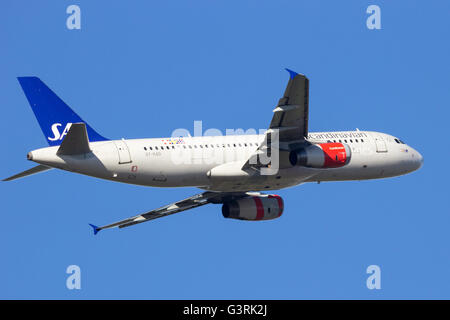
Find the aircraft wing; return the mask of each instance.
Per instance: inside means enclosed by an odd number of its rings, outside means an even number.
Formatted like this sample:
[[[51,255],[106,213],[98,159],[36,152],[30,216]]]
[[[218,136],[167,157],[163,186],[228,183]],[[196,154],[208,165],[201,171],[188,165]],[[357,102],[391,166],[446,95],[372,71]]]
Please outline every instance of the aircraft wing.
[[[209,203],[223,203],[223,201],[232,199],[241,198],[248,195],[245,193],[229,193],[211,192],[207,191],[173,203],[130,218],[107,225],[99,227],[92,224],[89,225],[94,229],[94,234],[97,234],[101,230],[117,227],[122,228],[159,218],[190,209],[208,204]]]
[[[279,130],[279,138],[280,142],[289,142],[301,140],[307,138],[308,132],[309,93],[309,81],[307,77],[290,70],[286,69],[291,75],[283,96],[279,101],[276,108],[273,110],[274,114],[268,131],[275,130]]]
[[[309,81],[307,77],[288,69],[286,69],[291,75],[283,96],[279,101],[276,108],[273,110],[274,114],[264,140],[257,150],[244,165],[242,169],[251,167],[255,168],[263,166],[258,163],[258,157],[263,154],[270,156],[270,150],[273,145],[274,149],[289,151],[299,145],[306,143],[308,131],[309,95]],[[277,141],[276,145],[273,144]]]

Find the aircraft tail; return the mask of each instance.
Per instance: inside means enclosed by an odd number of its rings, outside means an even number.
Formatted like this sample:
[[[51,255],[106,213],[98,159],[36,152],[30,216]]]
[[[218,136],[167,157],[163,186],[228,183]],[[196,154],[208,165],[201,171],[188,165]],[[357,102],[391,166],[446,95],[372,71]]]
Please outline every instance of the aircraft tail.
[[[85,123],[89,141],[103,141],[108,140],[99,134],[84,121],[62,100],[37,77],[18,77],[19,82],[37,119],[46,139],[50,146],[55,146],[60,145],[73,123]]]

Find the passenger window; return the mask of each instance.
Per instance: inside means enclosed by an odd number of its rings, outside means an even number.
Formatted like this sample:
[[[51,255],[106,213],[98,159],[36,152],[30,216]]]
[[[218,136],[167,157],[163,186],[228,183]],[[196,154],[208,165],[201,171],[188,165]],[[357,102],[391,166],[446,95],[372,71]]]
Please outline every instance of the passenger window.
[[[363,138],[362,140],[361,138],[361,142],[364,142]]]
[[[353,143],[353,140],[352,139],[348,140],[351,142],[349,143]]]
[[[355,139],[355,142],[358,143],[358,139]]]
[[[146,146],[145,148],[144,146],[144,150],[147,150]]]
[[[152,150],[152,147],[149,147],[149,150]]]
[[[155,146],[155,150],[158,150],[158,148],[159,147]]]
[[[169,146],[166,146],[166,149],[170,149]]]
[[[344,142],[347,143],[347,141],[348,140],[344,139]]]
[[[342,143],[341,139],[339,139],[339,143]]]
[[[176,149],[175,148],[172,144],[172,149]]]

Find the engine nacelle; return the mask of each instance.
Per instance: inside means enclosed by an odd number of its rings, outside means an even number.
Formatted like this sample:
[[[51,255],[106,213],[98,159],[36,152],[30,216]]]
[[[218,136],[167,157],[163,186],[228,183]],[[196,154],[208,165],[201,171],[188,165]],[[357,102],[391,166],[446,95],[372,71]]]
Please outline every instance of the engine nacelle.
[[[280,217],[283,213],[284,205],[282,198],[277,195],[262,195],[258,196],[252,196],[241,199],[228,202],[223,204],[222,209],[222,213],[225,218],[256,221],[257,220],[268,220]]]
[[[302,166],[316,168],[335,168],[344,166],[349,163],[351,156],[351,149],[347,144],[337,143],[323,143],[319,144],[313,144],[301,149],[292,151],[289,156],[289,160],[292,166]]]

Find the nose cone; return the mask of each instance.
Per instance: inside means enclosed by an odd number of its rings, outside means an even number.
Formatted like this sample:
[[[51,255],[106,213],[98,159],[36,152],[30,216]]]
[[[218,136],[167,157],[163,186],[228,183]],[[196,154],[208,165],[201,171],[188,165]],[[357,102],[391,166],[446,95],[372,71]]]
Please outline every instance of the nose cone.
[[[409,146],[411,158],[410,160],[412,168],[412,171],[414,171],[420,168],[423,164],[424,160],[422,155],[416,150],[410,147]]]
[[[418,152],[416,150],[417,154],[417,156],[419,163],[419,167],[417,168],[419,168],[423,165],[424,161],[424,159],[422,155]]]
[[[28,152],[27,157],[27,159],[32,161],[33,160],[33,156],[32,152]]]

